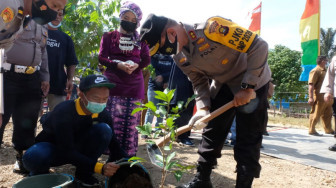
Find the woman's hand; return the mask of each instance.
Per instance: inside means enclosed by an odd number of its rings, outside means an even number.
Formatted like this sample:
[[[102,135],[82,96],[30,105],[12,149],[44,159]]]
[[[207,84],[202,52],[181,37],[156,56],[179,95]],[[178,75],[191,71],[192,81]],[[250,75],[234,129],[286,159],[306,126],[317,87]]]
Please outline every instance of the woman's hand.
[[[118,63],[117,66],[120,70],[122,70],[128,74],[133,74],[131,73],[139,67],[140,66],[136,63],[132,64],[134,65],[127,64],[129,63],[121,62],[123,63]]]

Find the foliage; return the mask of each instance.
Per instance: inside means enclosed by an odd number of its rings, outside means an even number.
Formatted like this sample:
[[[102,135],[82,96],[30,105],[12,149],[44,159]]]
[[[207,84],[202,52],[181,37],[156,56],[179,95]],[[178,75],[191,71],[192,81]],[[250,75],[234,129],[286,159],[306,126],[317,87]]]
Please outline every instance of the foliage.
[[[278,99],[291,99],[295,101],[302,100],[305,96],[305,94],[298,95],[298,93],[307,93],[307,87],[306,89],[307,82],[300,82],[299,79],[301,72],[301,56],[300,52],[291,50],[285,46],[277,45],[276,44],[275,49],[270,50],[268,58],[268,63],[272,72],[273,83],[276,85],[274,93],[273,98]]]
[[[336,55],[335,53],[336,51],[336,47],[334,43],[335,39],[336,31],[335,29],[329,28],[325,30],[322,27],[320,30],[320,55],[324,55],[328,57],[328,59],[330,59],[334,56],[332,55]]]
[[[69,35],[73,39],[77,57],[79,61],[79,65],[77,69],[77,74],[82,75],[86,75],[95,73],[97,69],[99,48],[101,38],[104,32],[112,30],[117,28],[119,24],[118,18],[112,15],[119,11],[120,7],[120,0],[68,0],[68,3],[66,7],[64,19],[62,23],[62,30]]]
[[[165,180],[166,176],[169,172],[173,173],[177,181],[181,179],[183,174],[189,170],[195,167],[195,165],[191,165],[185,166],[180,164],[178,160],[174,160],[176,153],[173,149],[173,143],[176,139],[176,127],[173,121],[180,116],[177,114],[187,107],[189,103],[196,97],[195,95],[188,99],[185,105],[180,100],[175,107],[171,107],[170,102],[174,95],[175,90],[169,90],[167,89],[163,92],[159,91],[155,91],[156,94],[155,98],[161,100],[161,103],[158,104],[158,107],[151,101],[145,104],[137,103],[140,107],[133,110],[132,115],[135,113],[145,109],[151,110],[156,117],[162,117],[165,121],[159,124],[159,129],[155,131],[152,128],[152,124],[148,123],[142,126],[137,126],[137,129],[141,135],[145,135],[148,136],[149,140],[146,140],[146,142],[152,144],[156,144],[152,139],[158,138],[160,135],[164,137],[170,136],[171,140],[165,144],[165,145],[161,151],[162,155],[155,155],[156,159],[161,163],[159,165],[162,169],[162,173],[160,187],[163,187]],[[138,157],[134,157],[129,159],[129,161],[138,160],[137,162],[142,162],[145,160]]]

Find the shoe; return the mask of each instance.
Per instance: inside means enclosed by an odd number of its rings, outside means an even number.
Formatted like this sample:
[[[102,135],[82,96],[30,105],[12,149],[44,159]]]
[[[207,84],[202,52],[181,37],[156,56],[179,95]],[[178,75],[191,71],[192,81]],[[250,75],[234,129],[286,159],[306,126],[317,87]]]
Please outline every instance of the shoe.
[[[93,175],[85,176],[76,175],[76,180],[79,185],[83,187],[96,187],[100,186],[100,184],[99,180],[96,179]]]
[[[251,188],[252,186],[253,181],[254,177],[245,175],[241,173],[237,173],[236,184],[236,188]]]
[[[194,177],[189,183],[182,185],[181,185],[175,188],[211,188],[213,187],[211,181],[209,180],[201,180],[196,177]]]
[[[325,133],[326,134],[335,135],[335,134],[334,130],[333,132]]]
[[[336,144],[334,144],[334,145],[329,147],[328,149],[331,151],[336,151]]]
[[[22,156],[23,156],[22,152],[23,151],[19,152],[18,153],[16,156],[16,161],[14,165],[13,172],[16,173],[26,175],[30,174],[29,173],[29,171],[28,170],[24,168],[22,160]]]
[[[188,138],[183,138],[185,139],[180,139],[180,141],[183,145],[190,146],[194,146],[194,143]]]
[[[317,132],[315,133],[309,133],[309,135],[316,136],[322,136],[324,135]]]
[[[146,135],[141,135],[141,139],[147,139],[149,137]]]

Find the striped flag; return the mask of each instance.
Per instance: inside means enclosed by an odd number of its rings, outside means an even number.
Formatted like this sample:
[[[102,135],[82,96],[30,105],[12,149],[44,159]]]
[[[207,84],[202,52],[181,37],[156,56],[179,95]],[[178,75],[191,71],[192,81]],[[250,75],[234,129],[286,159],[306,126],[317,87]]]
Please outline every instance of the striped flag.
[[[300,32],[301,40],[302,56],[301,60],[303,71],[299,80],[302,81],[308,81],[309,73],[316,65],[316,60],[319,53],[319,48],[320,19],[320,0],[307,0],[306,3],[305,9],[302,15],[300,23]]]
[[[249,25],[248,29],[258,34],[259,35],[260,35],[261,21],[261,9],[262,3],[261,0],[257,7],[255,7],[252,11],[248,13],[248,15],[251,21],[250,25]]]

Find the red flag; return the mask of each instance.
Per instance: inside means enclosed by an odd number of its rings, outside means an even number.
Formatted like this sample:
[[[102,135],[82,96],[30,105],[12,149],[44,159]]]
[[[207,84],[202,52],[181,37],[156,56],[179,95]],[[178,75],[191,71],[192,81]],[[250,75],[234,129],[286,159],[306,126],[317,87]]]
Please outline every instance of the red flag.
[[[259,2],[261,3],[250,12],[249,13],[250,19],[251,17],[251,22],[249,27],[248,29],[258,34],[259,35],[260,35],[261,21],[261,10],[262,2]]]

